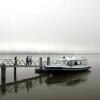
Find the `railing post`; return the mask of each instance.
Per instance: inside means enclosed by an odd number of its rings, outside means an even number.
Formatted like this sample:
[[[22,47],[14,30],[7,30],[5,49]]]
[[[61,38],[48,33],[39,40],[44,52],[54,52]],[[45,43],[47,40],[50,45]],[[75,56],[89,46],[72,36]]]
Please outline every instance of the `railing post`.
[[[2,84],[1,90],[2,94],[5,94],[6,90],[6,65],[3,63],[1,67],[1,86]]]
[[[39,60],[39,66],[42,70],[42,57],[40,57]]]
[[[6,65],[3,63],[1,67],[1,77],[2,81],[6,79]]]
[[[65,56],[63,56],[63,59],[65,59]]]
[[[14,79],[15,85],[14,83],[15,89],[16,94],[18,90],[17,87],[18,89],[17,78],[16,69],[16,65],[14,65]]]
[[[47,57],[47,65],[50,65],[50,57]]]
[[[16,65],[14,65],[14,80],[16,83]]]

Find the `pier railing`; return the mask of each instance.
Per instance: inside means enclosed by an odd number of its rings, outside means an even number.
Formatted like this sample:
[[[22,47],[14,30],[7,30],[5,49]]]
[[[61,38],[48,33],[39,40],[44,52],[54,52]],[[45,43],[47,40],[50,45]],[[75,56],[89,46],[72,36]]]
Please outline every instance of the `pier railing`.
[[[50,61],[50,57],[47,57],[47,60],[43,60],[41,56],[39,59],[40,60],[32,60],[32,63],[27,66],[28,67],[44,67],[44,66],[57,63],[56,59],[55,61],[51,60]],[[0,59],[0,68],[2,64],[4,64],[8,67],[13,67],[15,64],[15,60],[13,59]],[[17,59],[17,63],[16,67],[26,67],[26,61],[22,59]]]

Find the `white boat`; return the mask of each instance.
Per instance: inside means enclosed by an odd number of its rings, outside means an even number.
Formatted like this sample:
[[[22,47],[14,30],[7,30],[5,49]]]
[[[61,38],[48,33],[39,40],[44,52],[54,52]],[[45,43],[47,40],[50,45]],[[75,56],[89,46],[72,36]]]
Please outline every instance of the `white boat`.
[[[92,67],[88,65],[87,61],[88,60],[84,57],[79,58],[74,56],[73,57],[69,57],[57,60],[58,61],[54,64],[52,64],[45,66],[45,68],[44,69],[40,69],[40,71],[53,72],[58,72],[61,71],[59,72],[70,71],[68,72],[77,71],[82,71],[87,70],[91,68]]]

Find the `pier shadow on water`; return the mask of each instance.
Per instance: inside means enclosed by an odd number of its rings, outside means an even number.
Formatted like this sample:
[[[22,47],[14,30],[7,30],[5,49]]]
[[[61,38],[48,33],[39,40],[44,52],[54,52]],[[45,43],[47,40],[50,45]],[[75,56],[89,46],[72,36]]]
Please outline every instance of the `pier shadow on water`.
[[[86,82],[89,74],[90,74],[90,71],[80,72],[76,73],[60,74],[39,74],[39,76],[34,77],[26,79],[17,80],[16,67],[14,67],[14,82],[6,83],[6,77],[5,73],[6,74],[5,72],[1,73],[2,74],[1,77],[0,93],[0,96],[6,96],[8,94],[17,93],[22,90],[27,90],[27,92],[28,92],[34,88],[35,87],[37,87],[41,85],[41,84],[45,84],[47,87],[55,85],[65,86],[63,87],[69,86],[69,87],[80,84],[83,82]],[[5,71],[4,69],[3,71]]]

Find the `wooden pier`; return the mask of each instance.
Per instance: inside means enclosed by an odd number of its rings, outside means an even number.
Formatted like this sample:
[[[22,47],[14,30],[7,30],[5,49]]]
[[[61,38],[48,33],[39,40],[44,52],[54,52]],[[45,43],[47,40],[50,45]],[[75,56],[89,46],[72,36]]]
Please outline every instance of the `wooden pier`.
[[[21,59],[17,59],[17,63],[16,67],[43,67],[47,65],[49,65],[57,62],[55,61],[51,61],[49,56],[48,58],[47,56],[47,60],[44,61],[42,57],[40,57],[39,60],[32,60],[32,64],[31,64],[28,66],[26,66],[26,61]],[[15,63],[15,60],[13,59],[0,59],[0,68],[2,65],[3,64],[7,65],[5,66],[8,67],[14,67]]]
[[[47,60],[45,62],[41,56],[39,59],[40,60],[32,60],[32,64],[28,66],[26,66],[26,61],[25,61],[21,59],[17,59],[17,65],[15,64],[15,60],[13,59],[0,59],[0,63],[1,75],[1,79],[0,92],[1,90],[0,96],[7,94],[5,93],[18,92],[20,90],[24,89],[26,88],[29,92],[30,87],[31,89],[33,85],[34,86],[37,80],[40,80],[41,83],[41,79],[40,75],[38,76],[27,79],[17,80],[17,69],[16,71],[17,67],[40,67],[40,70],[43,66],[44,67],[47,65],[53,64],[57,62],[58,61],[51,61],[49,56],[48,58],[47,56]],[[14,82],[8,83],[6,83],[6,68],[9,67],[13,67],[14,77]]]

